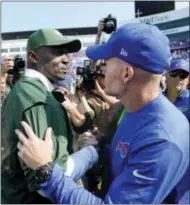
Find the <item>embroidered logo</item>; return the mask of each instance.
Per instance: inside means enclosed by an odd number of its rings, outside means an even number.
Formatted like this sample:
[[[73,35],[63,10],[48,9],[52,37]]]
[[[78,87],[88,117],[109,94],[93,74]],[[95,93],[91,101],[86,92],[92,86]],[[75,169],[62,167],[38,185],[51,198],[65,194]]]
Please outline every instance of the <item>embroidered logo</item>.
[[[116,147],[116,151],[119,151],[120,153],[121,158],[123,159],[127,156],[128,152],[127,145],[130,145],[127,143],[119,141]]]
[[[126,50],[122,48],[120,52],[120,55],[125,56],[125,57],[128,56],[128,52]]]
[[[139,173],[139,170],[135,170],[134,169],[133,174],[135,177],[143,179],[153,181],[158,179],[148,177],[143,175]]]
[[[62,36],[62,35],[59,31],[55,30],[54,33],[58,36]]]

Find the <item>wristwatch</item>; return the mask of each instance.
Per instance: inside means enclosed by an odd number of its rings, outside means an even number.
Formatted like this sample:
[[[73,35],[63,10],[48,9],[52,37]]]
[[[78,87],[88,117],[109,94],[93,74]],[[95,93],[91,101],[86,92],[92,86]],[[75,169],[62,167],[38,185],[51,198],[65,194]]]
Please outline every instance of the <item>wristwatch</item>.
[[[35,181],[36,185],[39,184],[43,183],[49,180],[50,177],[52,173],[54,165],[54,163],[47,163],[47,164],[36,169]]]

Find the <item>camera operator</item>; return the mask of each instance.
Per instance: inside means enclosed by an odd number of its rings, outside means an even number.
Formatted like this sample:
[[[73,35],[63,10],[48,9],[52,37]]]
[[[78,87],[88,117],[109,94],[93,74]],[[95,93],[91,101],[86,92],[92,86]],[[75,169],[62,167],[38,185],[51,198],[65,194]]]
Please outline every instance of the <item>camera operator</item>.
[[[83,99],[80,103],[84,105],[85,103],[89,105],[93,111],[94,114],[91,115],[93,120],[93,126],[98,128],[99,131],[105,135],[108,141],[109,141],[110,137],[112,137],[115,131],[114,129],[113,133],[110,133],[110,126],[108,120],[110,113],[110,112],[112,108],[119,100],[118,100],[114,97],[106,95],[104,91],[104,76],[97,76],[95,80],[95,89],[91,90],[87,90],[83,92]],[[80,106],[81,106],[80,104],[79,108],[80,110]]]
[[[103,60],[98,60],[100,61],[91,61],[91,64],[89,61],[85,61],[84,64],[84,68],[79,68],[77,69],[78,73],[76,74],[79,74],[83,76],[82,88],[83,92],[83,98],[81,104],[79,105],[79,109],[82,113],[83,111],[84,110],[80,109],[85,104],[89,104],[93,111],[94,112],[90,115],[93,119],[93,126],[98,128],[99,131],[104,134],[108,142],[110,142],[116,128],[116,126],[112,127],[113,129],[110,128],[108,120],[112,109],[116,107],[113,107],[120,101],[115,98],[116,97],[109,96],[104,92],[105,84],[104,86],[105,76],[103,69],[104,70],[103,68],[105,64]],[[95,44],[101,44],[102,37],[104,33],[110,34],[111,33],[115,31],[117,26],[117,22],[115,18],[110,15],[107,15],[109,16],[105,18],[98,22],[98,30],[96,39]],[[115,122],[115,126],[117,124],[116,120]],[[82,73],[80,69],[84,70],[82,71]],[[112,123],[113,121],[113,116],[112,118]]]
[[[0,78],[1,84],[1,116],[2,118],[2,113],[3,105],[9,91],[8,88],[9,90],[7,83],[8,71],[14,68],[14,62],[12,58],[8,56],[3,56],[1,62],[1,80]],[[2,169],[7,169],[8,165],[7,158],[9,152],[8,151],[8,143],[4,133],[2,132],[3,130],[4,124],[2,122],[3,120],[1,119],[1,165]]]
[[[1,63],[1,97],[2,103],[6,97],[6,95],[7,95],[9,91],[9,87],[8,86],[10,85],[7,85],[7,80],[9,77],[8,73],[12,70],[13,70],[14,66],[14,62],[12,58],[8,56],[4,56]]]

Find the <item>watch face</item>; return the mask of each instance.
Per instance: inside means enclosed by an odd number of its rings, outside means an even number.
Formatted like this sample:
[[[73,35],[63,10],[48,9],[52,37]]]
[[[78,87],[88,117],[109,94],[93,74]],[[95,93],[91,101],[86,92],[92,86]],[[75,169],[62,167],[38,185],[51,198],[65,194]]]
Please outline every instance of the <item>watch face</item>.
[[[41,167],[36,169],[36,184],[40,184],[45,182],[49,180],[49,178],[51,175],[52,171],[52,167],[48,164],[46,165],[45,165]]]

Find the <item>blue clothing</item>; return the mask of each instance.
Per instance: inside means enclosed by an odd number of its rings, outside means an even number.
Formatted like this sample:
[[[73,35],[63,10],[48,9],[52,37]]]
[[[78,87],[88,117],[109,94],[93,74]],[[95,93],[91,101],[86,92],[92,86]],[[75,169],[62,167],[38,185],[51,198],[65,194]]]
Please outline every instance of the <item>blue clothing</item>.
[[[190,108],[189,99],[190,101],[189,97],[190,93],[188,89],[184,89],[186,90],[183,90],[183,92],[180,92],[182,93],[178,96],[173,104],[187,117],[190,122]],[[167,95],[167,89],[164,94]]]
[[[151,73],[160,74],[164,72],[165,66],[168,62],[169,58],[171,57],[170,44],[168,37],[160,30],[159,30],[157,26],[144,23],[131,23],[123,25],[113,32],[108,40],[105,44],[89,46],[86,50],[86,56],[92,60],[107,59],[115,57],[125,62],[140,68]]]
[[[70,163],[67,163],[67,170],[66,174],[74,181],[76,181],[81,178],[88,169],[92,168],[92,167],[96,162],[97,164],[98,159],[98,155],[96,149],[92,146],[87,146],[69,156],[68,161],[70,160]]]
[[[186,118],[174,105],[169,102],[163,94],[159,94],[161,95],[149,103],[139,111],[132,113],[126,112],[115,134],[110,147],[110,154],[112,177],[112,182],[108,192],[103,200],[90,193],[83,188],[74,183],[72,179],[64,175],[64,170],[57,165],[54,167],[52,175],[48,181],[40,185],[40,189],[55,203],[76,204],[99,204],[103,203],[110,204],[136,204],[167,203],[169,199],[173,203],[186,203],[182,199],[186,200],[187,192],[189,188],[188,180],[185,178],[189,174],[187,170],[189,163],[189,124]]]
[[[184,113],[184,114],[189,120],[190,114],[189,99],[189,90],[187,89],[185,89],[177,98],[175,102],[174,103],[175,106]]]

